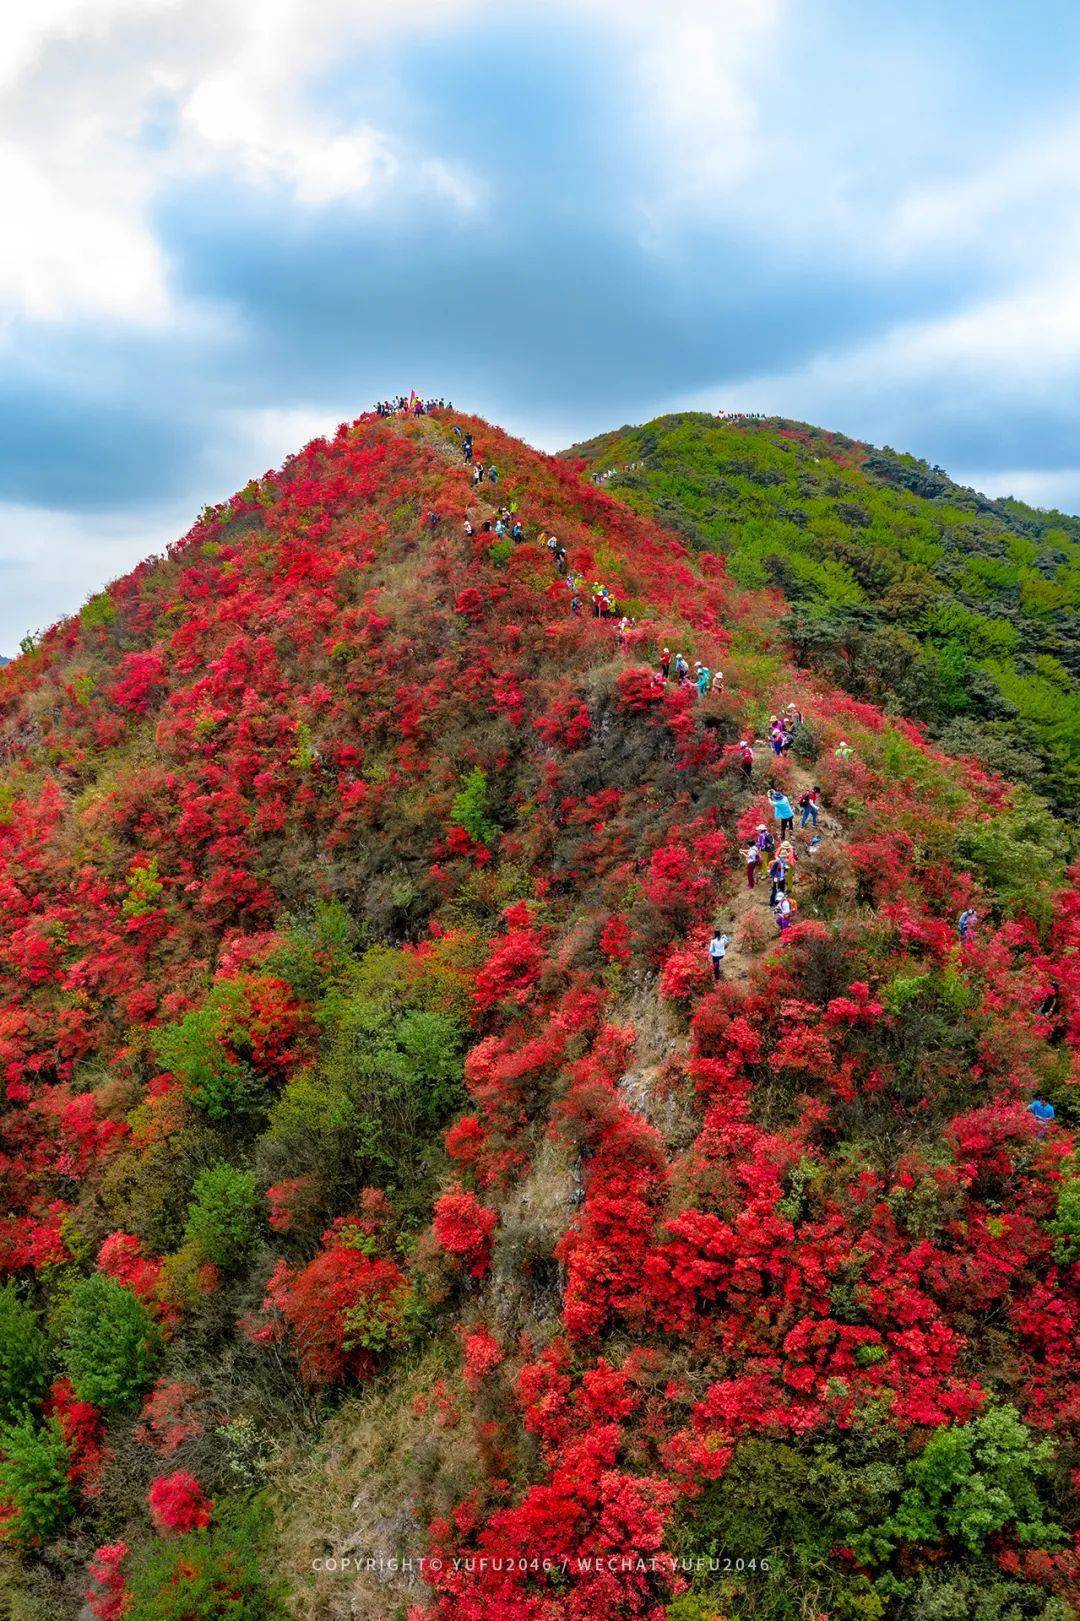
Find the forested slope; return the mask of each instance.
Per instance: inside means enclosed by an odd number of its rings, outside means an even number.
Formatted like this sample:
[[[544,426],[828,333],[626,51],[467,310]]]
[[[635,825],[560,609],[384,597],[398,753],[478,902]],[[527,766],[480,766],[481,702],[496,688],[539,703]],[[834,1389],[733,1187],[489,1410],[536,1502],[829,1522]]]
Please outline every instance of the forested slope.
[[[499,1618],[890,1616],[1068,1618],[1077,1604],[1079,1181],[1075,1149],[1080,920],[1065,834],[1036,797],[787,661],[773,594],[742,587],[710,549],[689,546],[576,473],[473,418],[359,419],[204,514],[172,551],[112,585],[0,674],[0,1052],[4,1089],[0,1144],[0,1598],[21,1621],[91,1614],[104,1618]],[[763,884],[747,888],[743,848],[771,813],[766,794],[821,785],[820,846],[795,829],[794,924],[780,935]],[[638,621],[620,649],[615,622],[578,613],[540,535],[554,533],[578,573]],[[708,696],[655,678],[665,643],[726,674]],[[739,749],[790,703],[802,717],[783,757],[758,740],[747,781]],[[704,950],[715,922],[734,938],[716,986]],[[499,479],[474,488],[456,425]],[[484,531],[506,504],[524,542]],[[956,938],[961,907],[980,915],[971,941]]]
[[[782,419],[683,413],[607,434],[565,452],[636,510],[651,514],[699,547],[725,556],[732,578],[754,587],[776,586],[784,595],[783,623],[798,660],[855,694],[925,722],[948,749],[976,754],[989,764],[1032,783],[1064,809],[1076,804],[1080,772],[1080,519],[1007,500],[989,500],[916,458]]]

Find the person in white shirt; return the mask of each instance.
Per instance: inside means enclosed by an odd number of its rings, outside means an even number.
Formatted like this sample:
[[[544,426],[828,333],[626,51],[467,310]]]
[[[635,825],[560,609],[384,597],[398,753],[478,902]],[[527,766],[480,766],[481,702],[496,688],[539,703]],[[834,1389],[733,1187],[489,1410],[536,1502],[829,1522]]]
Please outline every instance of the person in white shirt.
[[[721,980],[722,966],[731,939],[717,927],[713,932],[708,948],[708,955],[711,960],[714,984]]]

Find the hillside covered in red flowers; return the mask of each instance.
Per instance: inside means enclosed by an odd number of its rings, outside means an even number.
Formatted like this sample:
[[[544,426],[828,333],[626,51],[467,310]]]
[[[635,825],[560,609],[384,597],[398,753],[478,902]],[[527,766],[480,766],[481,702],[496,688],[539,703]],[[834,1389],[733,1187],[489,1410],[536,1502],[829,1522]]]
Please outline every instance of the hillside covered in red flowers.
[[[755,1617],[1069,1618],[1078,1605],[1080,1167],[1075,1156],[1080,924],[1065,828],[1031,791],[929,746],[918,729],[796,671],[779,636],[779,597],[735,587],[712,552],[697,553],[578,474],[471,417],[361,417],[204,514],[172,551],[110,586],[0,674],[0,1060],[4,1098],[0,1152],[0,1595],[23,1621],[87,1613],[108,1618],[409,1616],[409,1621]],[[775,791],[796,803],[816,783],[821,812],[792,831],[782,931],[745,859]],[[724,674],[702,688],[657,677],[664,647]],[[464,432],[497,481],[477,484],[460,451]],[[715,983],[706,951],[715,924],[731,939]],[[797,716],[784,751],[769,748],[770,719]],[[612,616],[593,616],[593,584],[608,587]]]

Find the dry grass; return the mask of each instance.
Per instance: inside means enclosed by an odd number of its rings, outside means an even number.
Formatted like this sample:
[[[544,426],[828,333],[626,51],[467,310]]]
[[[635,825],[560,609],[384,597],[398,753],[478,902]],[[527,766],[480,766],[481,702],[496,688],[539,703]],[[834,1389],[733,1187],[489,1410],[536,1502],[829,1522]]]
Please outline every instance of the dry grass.
[[[301,1621],[389,1621],[428,1594],[417,1573],[312,1569],[314,1560],[418,1560],[426,1548],[426,1523],[433,1505],[417,1499],[463,1496],[482,1471],[469,1426],[444,1427],[432,1408],[418,1414],[414,1405],[418,1396],[429,1399],[434,1382],[459,1365],[456,1347],[445,1341],[434,1344],[393,1377],[346,1401],[323,1426],[311,1450],[293,1446],[279,1456],[271,1487],[281,1571],[289,1586],[291,1614]]]

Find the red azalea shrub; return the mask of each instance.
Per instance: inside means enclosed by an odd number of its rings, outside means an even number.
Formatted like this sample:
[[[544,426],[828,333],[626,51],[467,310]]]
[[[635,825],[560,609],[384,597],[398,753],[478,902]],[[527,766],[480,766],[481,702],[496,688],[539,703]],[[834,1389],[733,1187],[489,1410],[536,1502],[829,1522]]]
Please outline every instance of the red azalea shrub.
[[[492,1237],[498,1224],[498,1217],[495,1211],[484,1205],[470,1192],[450,1192],[440,1198],[435,1205],[433,1227],[436,1240],[442,1250],[459,1261],[463,1269],[473,1278],[480,1278],[489,1270]]]
[[[69,1450],[68,1481],[84,1498],[95,1496],[100,1489],[99,1476],[106,1460],[104,1419],[98,1408],[76,1396],[70,1380],[62,1378],[53,1382],[43,1408],[44,1416],[54,1416],[58,1422]]]
[[[88,1608],[95,1621],[121,1621],[129,1606],[130,1596],[123,1567],[130,1551],[127,1543],[120,1541],[99,1546],[88,1565],[88,1576],[90,1584],[85,1593]]]
[[[162,1535],[173,1533],[179,1535],[207,1528],[212,1519],[213,1504],[195,1477],[184,1471],[176,1471],[169,1475],[158,1477],[151,1483],[148,1494],[148,1504],[155,1529]]]

